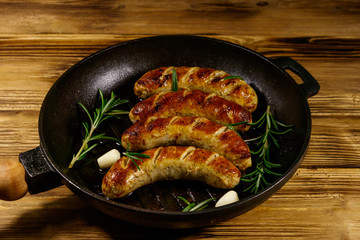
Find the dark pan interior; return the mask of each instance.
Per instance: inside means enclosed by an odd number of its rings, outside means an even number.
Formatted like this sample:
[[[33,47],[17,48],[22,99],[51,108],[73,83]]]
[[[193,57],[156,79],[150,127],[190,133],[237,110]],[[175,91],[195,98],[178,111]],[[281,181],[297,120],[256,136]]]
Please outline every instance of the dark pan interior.
[[[166,219],[172,219],[173,223],[162,226],[169,227],[188,227],[187,222],[199,227],[235,216],[252,208],[264,201],[289,179],[299,165],[305,153],[309,139],[311,126],[309,110],[306,99],[297,84],[283,71],[263,56],[240,46],[217,40],[199,37],[185,36],[160,36],[131,41],[119,44],[99,52],[85,59],[64,73],[50,90],[42,106],[39,122],[39,129],[41,144],[50,164],[62,177],[66,185],[77,194],[102,211],[118,218],[147,225],[154,226],[154,218],[160,223]],[[94,162],[76,170],[67,168],[72,155],[81,141],[81,121],[87,120],[84,114],[77,105],[79,101],[92,111],[99,99],[98,88],[107,96],[113,91],[122,98],[131,100],[123,109],[130,109],[138,100],[133,93],[133,85],[138,78],[151,69],[169,65],[178,66],[193,66],[206,67],[223,70],[233,75],[241,76],[254,87],[259,97],[259,106],[253,116],[255,120],[265,111],[267,105],[270,105],[273,113],[282,122],[297,126],[292,132],[281,139],[281,150],[273,153],[274,162],[282,163],[283,168],[278,170],[285,175],[278,179],[267,189],[255,195],[241,193],[244,186],[240,184],[236,189],[242,199],[239,203],[218,209],[211,209],[192,214],[183,214],[178,212],[183,205],[175,197],[179,195],[201,201],[210,197],[220,197],[225,191],[208,187],[204,184],[185,181],[161,182],[140,189],[129,197],[117,202],[108,200],[102,197],[99,186],[103,173],[96,170]],[[109,135],[120,137],[121,133],[131,124],[125,116],[122,120],[111,121],[101,129]],[[113,143],[104,142],[98,150],[89,155],[89,159],[94,159],[108,149],[114,147]],[[129,212],[132,217],[125,217]]]

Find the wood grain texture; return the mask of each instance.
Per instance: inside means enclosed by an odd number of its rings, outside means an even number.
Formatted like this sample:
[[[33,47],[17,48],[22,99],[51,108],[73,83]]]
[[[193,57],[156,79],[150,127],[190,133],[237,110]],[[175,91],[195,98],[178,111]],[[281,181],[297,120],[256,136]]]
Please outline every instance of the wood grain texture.
[[[112,219],[91,208],[75,196],[64,186],[39,194],[26,197],[16,202],[0,202],[1,213],[0,218],[0,238],[5,237],[9,239],[21,239],[25,237],[32,239],[46,239],[50,238],[59,239],[69,238],[76,239],[116,239],[120,238],[129,239],[157,238],[164,239],[194,239],[198,238],[217,239],[313,239],[356,239],[360,236],[359,221],[360,207],[358,203],[360,199],[360,191],[357,187],[360,183],[360,170],[356,170],[325,168],[318,169],[300,169],[296,174],[285,186],[262,205],[243,215],[217,225],[200,229],[178,230],[163,230],[141,227]]]
[[[98,212],[76,197],[64,186],[36,195],[26,195],[23,199],[13,202],[0,201],[0,239],[142,239],[149,237],[168,239],[192,239],[196,238],[225,239],[360,239],[360,231],[360,101],[360,3],[352,0],[318,1],[282,1],[278,0],[258,1],[220,1],[216,0],[154,1],[62,1],[42,0],[20,1],[0,1],[0,161],[7,159],[17,161],[19,153],[35,148],[39,145],[37,122],[42,102],[51,86],[66,70],[86,56],[111,45],[142,37],[164,34],[190,34],[217,38],[245,46],[268,57],[290,56],[299,62],[317,79],[321,86],[320,93],[308,100],[312,115],[312,135],[308,152],[299,170],[289,182],[265,203],[243,215],[216,225],[200,229],[179,230],[160,230],[136,226],[113,219]],[[301,83],[297,76],[290,72],[297,82]]]
[[[61,34],[68,33],[127,34],[177,34],[181,33],[190,34],[242,34],[250,32],[255,35],[275,36],[285,32],[292,36],[300,36],[305,32],[310,35],[332,36],[337,35],[359,35],[359,5],[357,1],[283,1],[279,0],[263,1],[218,1],[214,0],[208,1],[199,0],[195,1],[154,1],[154,0],[143,2],[127,0],[123,1],[69,1],[65,3],[53,1],[9,1],[0,2],[0,7],[3,11],[2,20],[8,24],[0,26],[0,32],[5,34],[34,33],[52,33]]]

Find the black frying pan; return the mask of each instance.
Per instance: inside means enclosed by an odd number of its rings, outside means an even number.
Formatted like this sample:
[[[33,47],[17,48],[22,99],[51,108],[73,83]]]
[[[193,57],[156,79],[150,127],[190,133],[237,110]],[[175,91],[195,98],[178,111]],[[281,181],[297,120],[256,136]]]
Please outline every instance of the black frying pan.
[[[36,193],[57,186],[61,181],[77,195],[102,212],[128,222],[155,227],[178,228],[200,227],[216,223],[239,215],[255,207],[263,202],[288,181],[300,165],[307,150],[311,133],[311,118],[307,99],[319,92],[319,86],[315,79],[297,62],[287,57],[269,59],[253,51],[235,44],[214,39],[191,36],[157,36],[120,43],[98,52],[86,58],[71,68],[58,79],[48,93],[40,111],[39,124],[40,146],[27,152],[20,154],[20,160],[26,169],[29,192]],[[242,76],[259,94],[259,106],[254,115],[255,120],[270,104],[273,114],[282,122],[296,126],[292,132],[281,139],[281,150],[274,153],[272,161],[283,164],[279,170],[283,175],[274,181],[270,186],[256,194],[243,193],[241,184],[236,189],[241,198],[239,202],[219,208],[210,208],[198,212],[186,213],[179,211],[181,204],[169,196],[191,194],[200,199],[212,196],[220,197],[224,191],[210,188],[204,184],[184,181],[160,182],[140,189],[124,200],[116,201],[109,200],[102,196],[99,187],[103,172],[94,172],[95,167],[90,163],[84,168],[67,169],[70,159],[81,140],[80,135],[81,121],[87,120],[76,103],[81,102],[89,109],[94,109],[98,98],[98,89],[102,90],[105,96],[109,97],[111,90],[123,98],[130,99],[129,108],[138,101],[132,90],[136,80],[147,71],[163,66],[193,66],[206,67],[223,70],[233,75]],[[106,126],[111,134],[118,135],[131,123],[125,118],[121,121],[110,123]],[[90,154],[88,158],[94,158],[103,151],[112,147],[110,143],[103,143],[97,152]],[[286,73],[287,69],[299,75],[303,82],[300,86]]]

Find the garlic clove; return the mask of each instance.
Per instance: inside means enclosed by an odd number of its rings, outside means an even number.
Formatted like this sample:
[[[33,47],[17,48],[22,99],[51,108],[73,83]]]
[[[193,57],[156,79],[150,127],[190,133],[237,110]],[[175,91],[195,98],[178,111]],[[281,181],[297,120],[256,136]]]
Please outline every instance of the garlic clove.
[[[230,190],[219,199],[216,204],[215,207],[219,207],[233,203],[239,201],[239,198],[237,192],[233,191],[235,190]]]
[[[109,169],[121,156],[120,157],[120,152],[116,149],[112,149],[97,159],[98,164],[101,169]]]

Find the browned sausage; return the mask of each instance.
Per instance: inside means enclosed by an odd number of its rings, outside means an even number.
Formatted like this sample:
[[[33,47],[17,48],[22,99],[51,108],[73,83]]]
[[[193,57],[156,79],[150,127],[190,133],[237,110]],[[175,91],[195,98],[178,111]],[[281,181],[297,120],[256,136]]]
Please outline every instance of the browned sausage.
[[[234,131],[225,126],[213,122],[205,118],[191,117],[183,117],[173,116],[175,117],[163,118],[150,117],[144,121],[139,121],[126,130],[122,135],[121,141],[124,148],[128,147],[130,151],[142,151],[160,146],[177,145],[190,145],[216,152],[234,163],[241,171],[251,166],[251,155],[248,147],[241,137]]]
[[[208,68],[192,67],[163,67],[149,71],[142,76],[134,85],[134,91],[137,96],[144,99],[157,93],[171,90],[172,86],[172,73],[174,68],[176,72],[178,81],[178,88],[191,90],[196,89],[209,93],[214,93],[226,99],[233,101],[242,106],[250,112],[254,112],[257,107],[258,99],[255,90],[243,80],[239,78],[230,78],[229,74],[223,71]]]
[[[105,175],[102,182],[102,191],[105,196],[112,199],[123,197],[141,187],[154,182],[164,180],[174,180],[181,179],[201,181],[206,183],[214,187],[229,189],[234,188],[240,182],[241,172],[230,161],[216,153],[202,149],[197,149],[190,146],[186,147],[182,146],[171,146],[167,147],[160,147],[142,152],[151,158],[140,158],[143,160],[137,162],[139,170],[128,157],[123,157],[118,160]]]
[[[131,110],[129,116],[130,120],[133,122],[153,116],[159,117],[182,116],[187,116],[191,117],[194,116],[203,117],[220,124],[225,125],[237,123],[244,121],[251,123],[251,113],[236,103],[212,94],[206,93],[199,90],[180,90],[173,92],[165,92],[159,93],[136,104]],[[249,129],[248,125],[243,124],[235,126],[235,130],[245,131]]]

